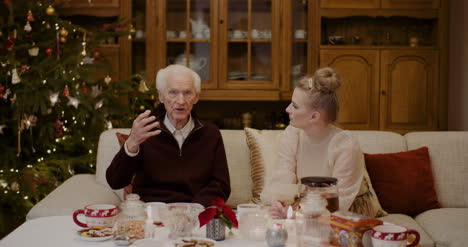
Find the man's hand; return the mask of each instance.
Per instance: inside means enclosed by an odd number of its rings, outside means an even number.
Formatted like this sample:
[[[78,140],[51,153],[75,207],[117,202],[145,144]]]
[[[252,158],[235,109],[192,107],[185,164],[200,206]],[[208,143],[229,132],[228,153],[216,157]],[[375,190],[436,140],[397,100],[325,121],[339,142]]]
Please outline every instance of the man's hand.
[[[151,130],[160,126],[158,121],[154,121],[156,120],[155,116],[150,116],[151,110],[147,110],[139,115],[133,122],[132,127],[129,138],[127,140],[126,145],[127,143],[127,148],[129,152],[136,153],[139,149],[139,145],[143,142],[150,137],[155,136],[161,133],[161,130],[157,130],[151,131]]]

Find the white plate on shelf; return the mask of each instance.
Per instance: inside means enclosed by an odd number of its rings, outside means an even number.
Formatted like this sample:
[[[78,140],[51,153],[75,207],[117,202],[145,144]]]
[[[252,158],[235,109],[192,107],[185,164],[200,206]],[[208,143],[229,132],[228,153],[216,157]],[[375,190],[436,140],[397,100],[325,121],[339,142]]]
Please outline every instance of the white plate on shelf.
[[[205,246],[207,247],[216,246],[216,241],[215,241],[211,239],[199,237],[183,237],[185,238],[180,238],[174,241],[174,246],[177,247],[185,245],[183,244],[188,244],[191,242],[195,243],[194,244],[193,246]],[[195,245],[198,244],[203,244],[205,243],[208,245]]]

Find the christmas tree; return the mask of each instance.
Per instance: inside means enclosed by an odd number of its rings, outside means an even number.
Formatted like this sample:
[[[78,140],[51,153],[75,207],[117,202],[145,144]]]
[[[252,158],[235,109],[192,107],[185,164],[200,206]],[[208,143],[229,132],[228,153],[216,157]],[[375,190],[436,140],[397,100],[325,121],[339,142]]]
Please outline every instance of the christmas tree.
[[[126,81],[114,81],[109,75],[99,79],[94,79],[97,70],[104,70],[104,74],[110,74],[107,68],[98,64],[100,54],[96,49],[100,41],[110,35],[120,35],[124,33],[106,32],[114,27],[109,24],[106,30],[88,30],[58,16],[60,7],[53,1],[13,0],[0,0],[0,205],[3,209],[0,215],[8,213],[23,217],[31,207],[62,182],[76,173],[94,173],[97,143],[100,133],[108,128],[123,126],[128,127],[135,116],[154,102],[150,97],[153,93],[146,88],[145,82],[140,76]],[[130,103],[122,103],[130,95]]]

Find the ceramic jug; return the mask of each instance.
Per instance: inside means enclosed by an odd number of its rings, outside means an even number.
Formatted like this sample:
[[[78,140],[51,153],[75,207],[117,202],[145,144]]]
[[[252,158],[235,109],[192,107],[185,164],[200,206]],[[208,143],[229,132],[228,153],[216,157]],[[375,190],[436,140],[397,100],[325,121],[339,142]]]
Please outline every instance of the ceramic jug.
[[[197,57],[192,54],[189,57],[189,67],[195,71],[197,72],[203,69],[207,64],[207,58],[203,57]],[[175,62],[176,64],[187,65],[187,58],[185,54],[180,54],[175,60]]]

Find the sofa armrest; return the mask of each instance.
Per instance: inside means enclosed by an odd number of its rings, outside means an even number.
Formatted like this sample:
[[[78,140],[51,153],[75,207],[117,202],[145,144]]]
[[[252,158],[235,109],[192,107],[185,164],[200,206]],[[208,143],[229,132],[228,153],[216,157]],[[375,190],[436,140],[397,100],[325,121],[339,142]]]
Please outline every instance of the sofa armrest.
[[[101,203],[108,203],[118,205],[120,201],[119,197],[110,189],[96,182],[96,178],[94,174],[81,174],[71,177],[59,186],[33,207],[27,214],[26,219],[28,220],[40,217],[51,216],[72,215],[74,211],[90,204]]]

